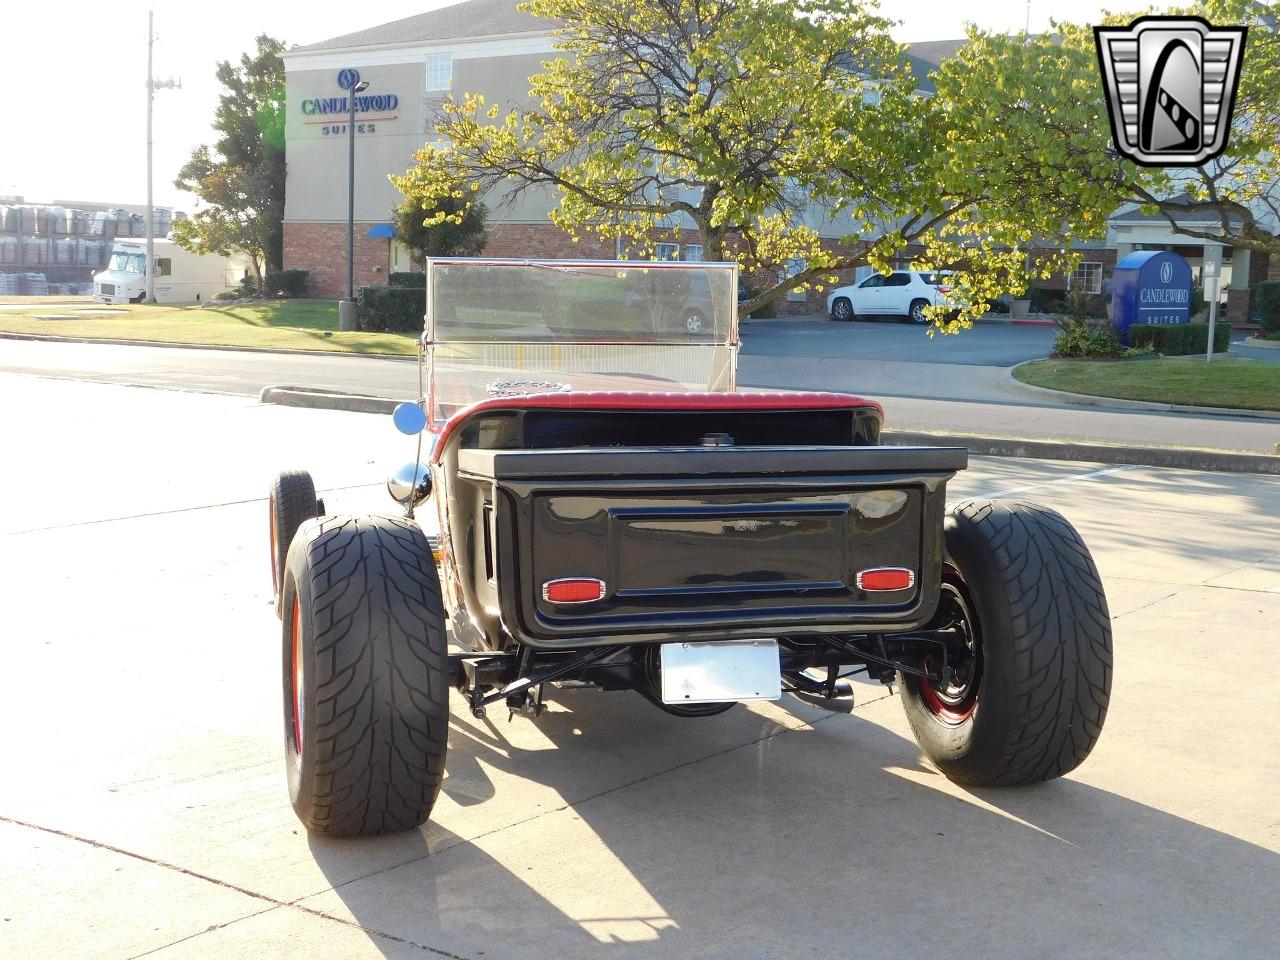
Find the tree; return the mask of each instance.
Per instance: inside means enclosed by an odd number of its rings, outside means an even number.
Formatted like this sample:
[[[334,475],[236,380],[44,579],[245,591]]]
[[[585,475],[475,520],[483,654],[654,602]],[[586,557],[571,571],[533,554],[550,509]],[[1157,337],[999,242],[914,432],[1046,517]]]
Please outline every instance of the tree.
[[[1280,257],[1280,77],[1280,3],[1261,3],[1254,0],[1208,0],[1194,7],[1167,13],[1199,16],[1216,25],[1244,24],[1249,27],[1234,115],[1226,153],[1200,166],[1182,169],[1141,167],[1120,156],[1112,147],[1107,122],[1084,129],[1079,126],[1080,117],[1062,118],[1057,125],[1065,134],[1081,141],[1094,134],[1087,155],[1081,157],[1082,181],[1116,195],[1117,204],[1138,203],[1148,212],[1161,214],[1174,232],[1197,239],[1209,240]],[[1080,55],[1058,61],[1059,73],[1045,80],[1058,88],[1086,88],[1093,91],[1100,113],[1104,108],[1096,65],[1085,62],[1093,56],[1094,40],[1090,27],[1067,24],[1059,26],[1059,38],[1039,40],[1040,44],[1056,42]],[[981,42],[997,54],[1009,44],[1002,38],[983,37]],[[1126,25],[1140,14],[1110,15],[1106,23]]]
[[[435,206],[424,209],[414,198],[406,198],[395,211],[393,217],[396,235],[414,255],[416,261],[421,262],[430,257],[461,256],[475,256],[481,253],[487,241],[486,226],[487,210],[484,204],[450,196],[441,199]]]
[[[279,55],[284,48],[283,42],[261,35],[256,38],[256,51],[243,54],[237,66],[225,60],[217,65],[216,76],[225,89],[215,113],[214,128],[220,134],[215,146],[199,145],[174,182],[178,188],[195,194],[206,206],[188,219],[174,224],[174,242],[196,253],[241,254],[248,258],[252,275],[260,286],[264,272],[279,270],[282,262],[285,173],[285,72]]]
[[[981,81],[963,70],[944,68],[937,95],[921,98],[901,47],[888,36],[889,22],[854,0],[530,0],[523,8],[558,21],[557,46],[564,53],[531,79],[533,108],[503,111],[472,93],[446,102],[436,129],[441,144],[426,145],[396,186],[427,209],[443,198],[495,197],[504,205],[532,190],[549,191],[555,202],[549,218],[575,237],[590,231],[602,239],[626,238],[641,249],[684,221],[698,231],[705,259],[735,258],[763,291],[742,307],[753,311],[791,289],[834,282],[834,272],[868,264],[886,272],[914,245],[924,246],[920,267],[962,266],[953,296],[964,304],[960,326],[1003,292],[1022,290],[1029,274],[1045,276],[1067,264],[1075,237],[1101,235],[1110,208],[1106,185],[1075,188],[1081,174],[1071,138],[1047,134],[1038,116],[1097,112],[1091,92],[1044,88],[1026,108],[1010,114],[1011,94],[984,86],[1020,67],[1046,71],[1035,59],[1077,57],[1076,51],[1023,47],[1012,64],[976,57]],[[1035,241],[1058,249],[1028,263],[1027,250]],[[821,240],[818,226],[840,233],[839,246]]]

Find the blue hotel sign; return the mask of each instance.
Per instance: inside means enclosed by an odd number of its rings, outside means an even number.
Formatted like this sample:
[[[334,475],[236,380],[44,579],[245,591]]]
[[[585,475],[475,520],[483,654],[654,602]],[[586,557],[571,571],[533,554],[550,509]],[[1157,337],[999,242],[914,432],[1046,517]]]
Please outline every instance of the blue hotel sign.
[[[1115,325],[1122,341],[1128,343],[1128,327],[1133,324],[1180,324],[1190,322],[1192,298],[1192,272],[1187,260],[1175,253],[1162,251],[1140,251],[1128,255],[1117,263],[1113,283],[1113,313]]]
[[[301,112],[311,120],[304,121],[313,124],[322,124],[321,135],[346,135],[347,129],[346,118],[350,115],[351,103],[350,97],[354,97],[357,116],[356,132],[361,134],[377,132],[377,122],[397,119],[395,112],[398,107],[398,97],[395,93],[362,95],[354,94],[354,89],[360,80],[360,72],[352,67],[339,70],[336,77],[338,87],[349,92],[342,96],[307,98],[300,102]]]

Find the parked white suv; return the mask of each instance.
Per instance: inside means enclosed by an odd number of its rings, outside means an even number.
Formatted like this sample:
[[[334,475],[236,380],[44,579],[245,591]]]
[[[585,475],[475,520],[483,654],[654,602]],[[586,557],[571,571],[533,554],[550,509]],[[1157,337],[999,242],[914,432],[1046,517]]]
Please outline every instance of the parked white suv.
[[[868,277],[859,284],[837,288],[829,296],[827,302],[828,312],[834,319],[847,321],[866,316],[889,315],[905,317],[916,323],[928,323],[924,308],[931,305],[944,306],[950,304],[946,296],[952,288],[945,281],[951,271],[924,271],[898,270],[887,275],[877,274]]]

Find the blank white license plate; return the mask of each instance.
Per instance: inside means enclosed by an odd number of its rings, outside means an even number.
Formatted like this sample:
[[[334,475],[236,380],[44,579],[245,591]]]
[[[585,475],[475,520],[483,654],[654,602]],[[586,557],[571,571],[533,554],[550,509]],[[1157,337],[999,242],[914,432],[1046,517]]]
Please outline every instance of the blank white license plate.
[[[781,698],[780,662],[777,642],[772,640],[665,643],[660,647],[660,660],[663,702],[670,704],[699,704],[762,699],[772,700]]]

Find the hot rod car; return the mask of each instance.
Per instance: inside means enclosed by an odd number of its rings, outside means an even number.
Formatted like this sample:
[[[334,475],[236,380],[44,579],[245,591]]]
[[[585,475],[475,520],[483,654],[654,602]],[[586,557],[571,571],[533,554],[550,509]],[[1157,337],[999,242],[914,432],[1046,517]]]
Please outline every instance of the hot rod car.
[[[396,426],[417,438],[419,454],[387,482],[400,516],[326,516],[306,471],[283,472],[270,490],[272,562],[282,639],[284,737],[291,802],[308,831],[334,835],[366,835],[414,828],[427,821],[445,775],[451,689],[476,717],[495,707],[536,717],[560,684],[633,691],[671,715],[708,718],[743,702],[793,695],[828,704],[852,697],[854,673],[897,688],[920,748],[946,777],[970,785],[1027,784],[1059,776],[1082,763],[1099,737],[1110,696],[1112,646],[1108,610],[1098,574],[1081,537],[1058,512],[1023,501],[969,500],[946,506],[946,483],[968,463],[964,448],[881,446],[882,408],[874,401],[828,392],[740,392],[735,388],[738,272],[733,264],[439,259],[429,262],[420,398],[395,409]],[[671,324],[671,303],[702,319],[698,324]]]

